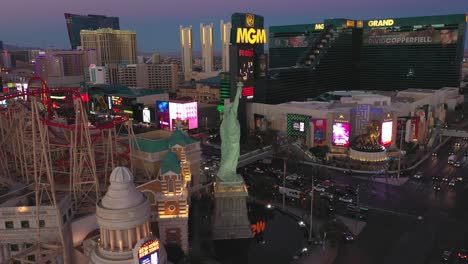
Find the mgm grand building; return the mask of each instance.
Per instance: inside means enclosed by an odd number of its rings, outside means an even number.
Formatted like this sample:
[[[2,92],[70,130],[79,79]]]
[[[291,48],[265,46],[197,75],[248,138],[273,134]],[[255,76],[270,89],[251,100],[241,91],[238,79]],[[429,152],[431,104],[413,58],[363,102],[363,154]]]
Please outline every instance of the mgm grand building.
[[[261,96],[254,98],[258,103],[276,104],[291,101],[304,101],[329,91],[338,90],[358,90],[401,91],[409,88],[426,89],[436,89],[444,87],[460,87],[466,27],[468,16],[464,14],[402,18],[384,18],[369,20],[335,19],[326,19],[321,23],[269,27],[269,66],[267,83]]]

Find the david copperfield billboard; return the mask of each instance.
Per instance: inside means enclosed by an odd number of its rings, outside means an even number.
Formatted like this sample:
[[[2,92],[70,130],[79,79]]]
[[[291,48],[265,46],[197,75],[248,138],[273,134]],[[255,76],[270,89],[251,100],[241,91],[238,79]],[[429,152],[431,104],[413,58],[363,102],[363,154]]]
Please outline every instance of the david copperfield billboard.
[[[447,45],[452,44],[456,44],[458,40],[458,30],[454,29],[440,29],[428,28],[423,30],[403,32],[398,32],[390,31],[386,29],[377,29],[371,30],[363,35],[363,40],[364,45],[413,45],[436,44]]]

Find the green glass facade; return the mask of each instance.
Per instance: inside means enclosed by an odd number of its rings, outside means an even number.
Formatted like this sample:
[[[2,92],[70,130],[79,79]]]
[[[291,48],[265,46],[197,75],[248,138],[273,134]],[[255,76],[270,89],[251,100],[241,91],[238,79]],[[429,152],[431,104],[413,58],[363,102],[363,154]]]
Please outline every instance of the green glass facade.
[[[456,15],[367,20],[327,19],[323,24],[310,24],[269,27],[269,77],[263,102],[272,104],[295,100],[303,101],[328,91],[360,89],[365,90],[400,90],[409,88],[434,89],[446,86],[459,87],[460,83],[467,17],[463,14]],[[312,63],[304,64],[304,58],[313,55]]]

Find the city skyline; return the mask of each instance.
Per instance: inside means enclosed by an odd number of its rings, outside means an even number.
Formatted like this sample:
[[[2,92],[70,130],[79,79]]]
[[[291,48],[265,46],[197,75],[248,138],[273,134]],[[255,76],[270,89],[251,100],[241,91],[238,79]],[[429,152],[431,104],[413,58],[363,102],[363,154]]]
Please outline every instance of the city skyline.
[[[320,5],[302,0],[294,0],[285,6],[282,2],[261,0],[250,3],[245,1],[231,2],[222,2],[210,0],[202,0],[195,2],[184,2],[184,10],[180,10],[181,4],[167,1],[159,2],[146,1],[136,4],[128,2],[115,5],[109,0],[97,2],[86,0],[76,3],[67,3],[56,0],[45,0],[40,2],[26,3],[26,0],[20,0],[8,4],[12,10],[23,10],[22,17],[18,20],[18,14],[13,12],[5,12],[0,18],[0,24],[4,25],[1,31],[1,40],[7,44],[21,46],[31,46],[41,48],[69,49],[67,30],[63,13],[86,14],[95,14],[120,17],[121,29],[134,30],[137,34],[137,48],[139,52],[152,52],[171,53],[180,51],[179,26],[184,25],[214,24],[214,51],[219,54],[221,48],[219,20],[230,21],[231,14],[237,12],[249,12],[265,16],[265,27],[276,25],[305,24],[320,22],[327,18],[335,18],[340,17],[353,19],[390,18],[414,16],[435,15],[462,13],[468,13],[468,2],[461,0],[453,0],[449,6],[436,0],[423,1],[419,0],[412,1],[398,0],[383,3],[367,0],[362,1],[358,4],[350,3],[339,0],[332,0]],[[198,31],[194,32],[194,51],[201,51]],[[28,10],[20,7],[25,5],[29,6]]]

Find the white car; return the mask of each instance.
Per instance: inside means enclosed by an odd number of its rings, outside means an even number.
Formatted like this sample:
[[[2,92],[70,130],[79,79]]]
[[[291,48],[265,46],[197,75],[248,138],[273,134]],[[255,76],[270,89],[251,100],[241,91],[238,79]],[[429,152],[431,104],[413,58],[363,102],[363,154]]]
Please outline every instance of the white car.
[[[461,165],[460,161],[458,161],[454,163],[454,166],[457,167],[461,167]]]
[[[353,201],[353,199],[349,197],[339,197],[338,200],[344,202],[348,203],[352,203]]]
[[[423,177],[423,173],[421,172],[416,172],[418,173],[414,174],[413,178],[417,179],[421,179]]]
[[[326,188],[325,187],[320,185],[317,185],[313,187],[314,190],[318,192],[322,192],[326,191]]]

